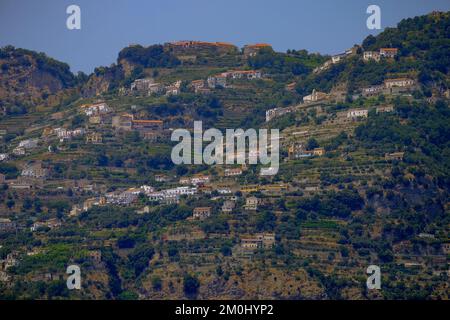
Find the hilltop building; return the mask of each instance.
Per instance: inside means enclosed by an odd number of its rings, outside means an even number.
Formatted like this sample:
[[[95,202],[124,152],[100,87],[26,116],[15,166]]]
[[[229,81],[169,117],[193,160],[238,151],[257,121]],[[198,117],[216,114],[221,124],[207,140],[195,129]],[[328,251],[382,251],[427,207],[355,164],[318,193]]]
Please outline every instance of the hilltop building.
[[[328,94],[322,92],[316,91],[314,88],[312,92],[310,95],[308,95],[303,97],[303,101],[304,103],[315,102],[326,99],[328,98]]]

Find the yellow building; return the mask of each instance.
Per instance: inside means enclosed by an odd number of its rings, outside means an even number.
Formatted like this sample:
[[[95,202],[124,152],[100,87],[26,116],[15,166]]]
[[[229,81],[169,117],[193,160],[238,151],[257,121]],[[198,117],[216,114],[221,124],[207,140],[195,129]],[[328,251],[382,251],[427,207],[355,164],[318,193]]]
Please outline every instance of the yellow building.
[[[316,156],[323,156],[325,153],[325,149],[323,148],[316,148],[313,150],[313,154]]]

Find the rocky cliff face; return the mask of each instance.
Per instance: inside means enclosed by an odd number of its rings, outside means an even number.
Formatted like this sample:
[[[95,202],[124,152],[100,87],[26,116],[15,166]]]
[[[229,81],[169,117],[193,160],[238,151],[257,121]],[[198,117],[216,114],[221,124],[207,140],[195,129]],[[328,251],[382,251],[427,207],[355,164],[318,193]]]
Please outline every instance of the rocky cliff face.
[[[22,49],[19,49],[9,46],[4,48],[0,49],[0,103],[4,108],[21,106],[20,107],[26,108],[42,104],[46,104],[48,100],[54,101],[54,96],[59,96],[66,89],[75,87],[77,83],[76,77],[71,73],[68,65],[50,58],[44,54]]]
[[[118,79],[117,77],[121,77],[121,71],[115,66],[110,68],[97,68],[95,73],[90,76],[87,81],[81,88],[81,95],[84,97],[93,97],[104,93],[111,89],[113,85]]]

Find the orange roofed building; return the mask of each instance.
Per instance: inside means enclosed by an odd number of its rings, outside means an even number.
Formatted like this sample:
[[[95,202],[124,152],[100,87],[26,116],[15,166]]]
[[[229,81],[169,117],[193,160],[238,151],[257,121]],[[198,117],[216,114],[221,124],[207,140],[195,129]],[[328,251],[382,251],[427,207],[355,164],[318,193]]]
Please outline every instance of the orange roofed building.
[[[396,56],[398,52],[398,49],[396,48],[380,48],[380,53],[379,51],[380,56],[388,58],[392,58]]]
[[[135,130],[139,132],[141,137],[147,140],[155,140],[164,136],[163,131],[163,124],[164,124],[162,120],[136,120],[133,115],[129,114],[124,114],[117,116],[113,117],[112,126],[118,130],[129,131]]]

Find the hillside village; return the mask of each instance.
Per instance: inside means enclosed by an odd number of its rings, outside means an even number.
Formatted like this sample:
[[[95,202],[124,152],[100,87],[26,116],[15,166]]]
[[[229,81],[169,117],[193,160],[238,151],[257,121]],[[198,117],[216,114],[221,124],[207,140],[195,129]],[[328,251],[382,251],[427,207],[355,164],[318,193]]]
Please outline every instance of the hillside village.
[[[397,33],[387,32],[366,40],[339,55],[325,56],[299,51],[276,53],[268,43],[250,44],[240,48],[225,42],[181,41],[146,47],[131,45],[121,51],[116,65],[97,68],[93,75],[63,81],[57,90],[44,83],[46,95],[37,95],[34,89],[16,96],[11,88],[18,85],[7,74],[9,59],[23,78],[39,69],[19,70],[16,59],[24,56],[32,62],[35,55],[22,49],[2,48],[0,85],[9,89],[0,90],[0,107],[3,112],[0,122],[0,298],[66,298],[171,299],[186,298],[186,277],[194,277],[199,284],[198,299],[393,299],[414,298],[448,299],[449,215],[448,105],[450,100],[448,66],[433,65],[427,51],[442,40],[448,42],[449,13],[436,13],[400,22]],[[275,128],[280,130],[280,172],[274,176],[259,176],[260,165],[174,165],[170,158],[172,132],[178,128],[191,128],[194,120],[202,120],[207,128]],[[84,291],[70,292],[64,288],[65,266],[73,263],[81,265],[87,278],[83,281]],[[437,40],[417,50],[404,34],[416,31],[418,39],[425,31],[415,28],[419,20],[434,29]],[[366,267],[378,263],[383,269],[383,290],[370,292],[365,288]],[[34,105],[27,105],[22,97],[32,98]],[[419,70],[422,64],[431,70]]]

